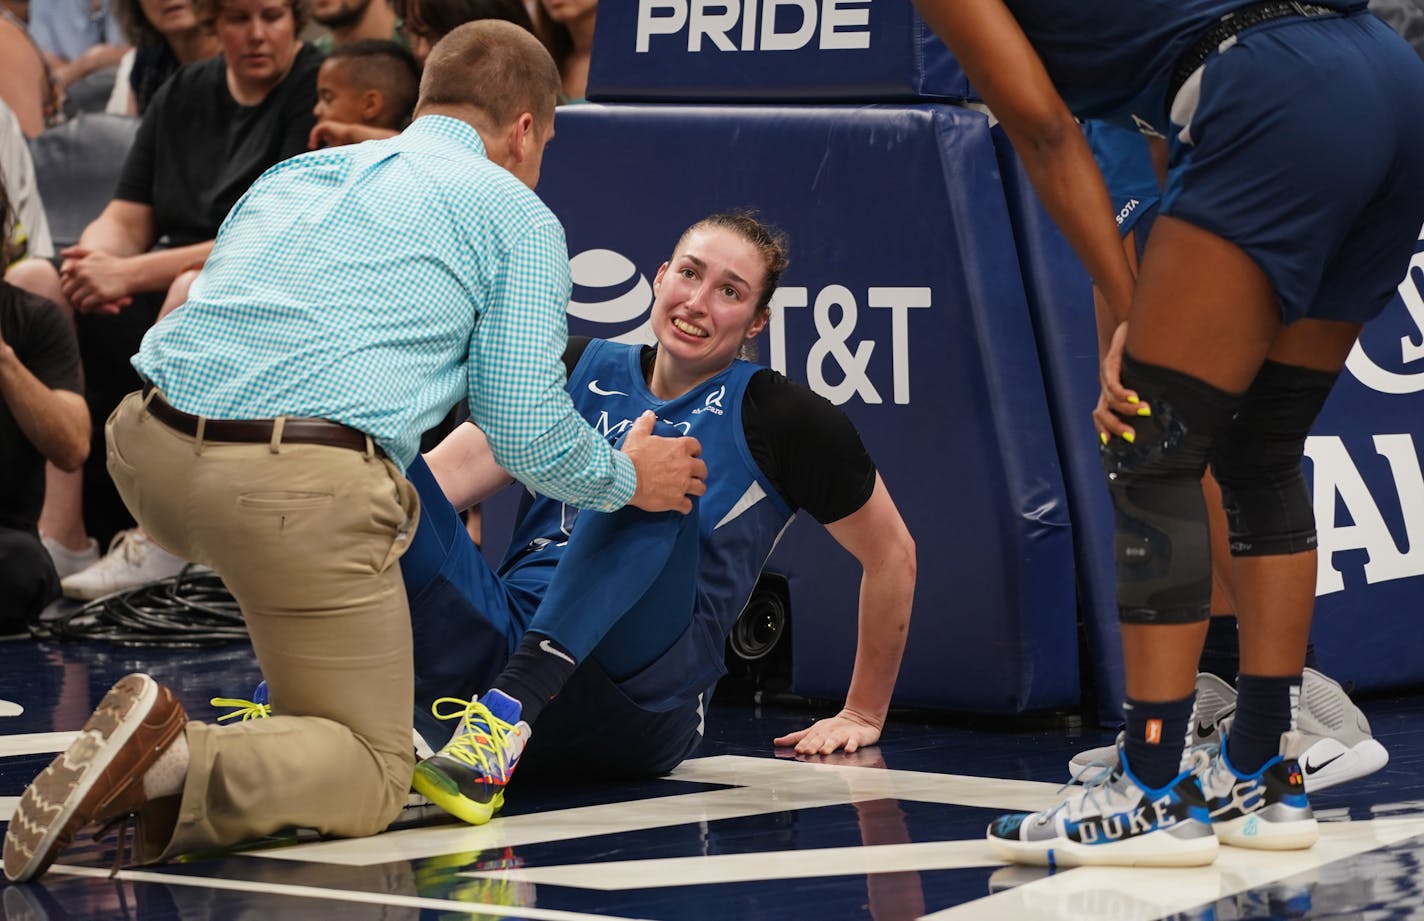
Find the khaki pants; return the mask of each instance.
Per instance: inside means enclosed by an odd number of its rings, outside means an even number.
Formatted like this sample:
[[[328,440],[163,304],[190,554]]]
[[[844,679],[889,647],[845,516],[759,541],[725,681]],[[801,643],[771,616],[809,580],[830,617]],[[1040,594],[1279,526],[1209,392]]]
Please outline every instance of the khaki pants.
[[[150,414],[140,393],[126,397],[106,423],[107,466],[124,502],[151,536],[174,553],[214,568],[240,604],[277,716],[225,726],[189,722],[186,733],[192,759],[174,825],[145,816],[140,859],[164,858],[206,847],[227,846],[295,825],[342,837],[380,832],[397,816],[407,796],[413,768],[411,627],[399,560],[419,519],[417,494],[395,466],[376,453],[322,445],[207,443],[171,429]]]

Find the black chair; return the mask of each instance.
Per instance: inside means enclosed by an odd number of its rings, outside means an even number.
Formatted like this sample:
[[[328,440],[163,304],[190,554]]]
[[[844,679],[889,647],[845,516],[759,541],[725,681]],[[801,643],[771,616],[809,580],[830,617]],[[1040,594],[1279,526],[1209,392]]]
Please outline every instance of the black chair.
[[[138,118],[102,113],[83,113],[33,138],[30,143],[39,192],[44,205],[56,251],[76,243],[82,231],[103,209],[112,197],[128,150],[131,145],[139,123]]]
[[[104,112],[116,81],[118,69],[115,65],[93,71],[68,85],[65,92],[64,111],[67,116],[73,117],[83,113],[100,113]]]

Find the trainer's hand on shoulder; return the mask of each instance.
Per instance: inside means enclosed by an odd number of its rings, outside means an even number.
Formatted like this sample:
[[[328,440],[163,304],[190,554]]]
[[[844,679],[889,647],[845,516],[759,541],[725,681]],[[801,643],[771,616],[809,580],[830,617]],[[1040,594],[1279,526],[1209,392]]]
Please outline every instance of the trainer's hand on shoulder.
[[[646,511],[654,512],[675,510],[685,514],[692,510],[691,497],[706,494],[706,463],[700,459],[701,444],[692,437],[662,437],[651,434],[657,418],[652,411],[646,411],[634,422],[620,449],[632,460],[637,476],[636,490],[629,504]]]
[[[779,747],[793,746],[797,754],[828,754],[843,749],[848,753],[853,753],[859,748],[875,744],[880,739],[881,725],[868,717],[844,708],[837,716],[820,720],[806,729],[797,731],[775,739],[773,744]]]

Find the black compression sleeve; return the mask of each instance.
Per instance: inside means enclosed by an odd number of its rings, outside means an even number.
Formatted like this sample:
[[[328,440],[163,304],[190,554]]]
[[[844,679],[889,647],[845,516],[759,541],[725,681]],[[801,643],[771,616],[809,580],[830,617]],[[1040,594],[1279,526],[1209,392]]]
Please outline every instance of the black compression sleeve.
[[[871,498],[877,471],[852,423],[844,413],[823,397],[769,369],[758,372],[749,382],[743,404],[743,424],[751,455],[781,494],[795,507],[806,510],[821,524],[832,523],[860,509]]]

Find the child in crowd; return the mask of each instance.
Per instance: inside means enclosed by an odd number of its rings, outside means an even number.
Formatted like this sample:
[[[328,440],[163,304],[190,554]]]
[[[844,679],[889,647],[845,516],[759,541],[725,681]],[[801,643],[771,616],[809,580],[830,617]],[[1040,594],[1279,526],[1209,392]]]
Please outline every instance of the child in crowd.
[[[417,96],[420,75],[415,60],[408,50],[393,42],[382,40],[361,40],[333,50],[321,66],[317,79],[317,103],[313,111],[319,123],[313,131],[313,146],[332,146],[347,142],[340,139],[345,132],[325,131],[323,126],[334,125],[344,128],[360,126],[394,134],[407,124]]]

